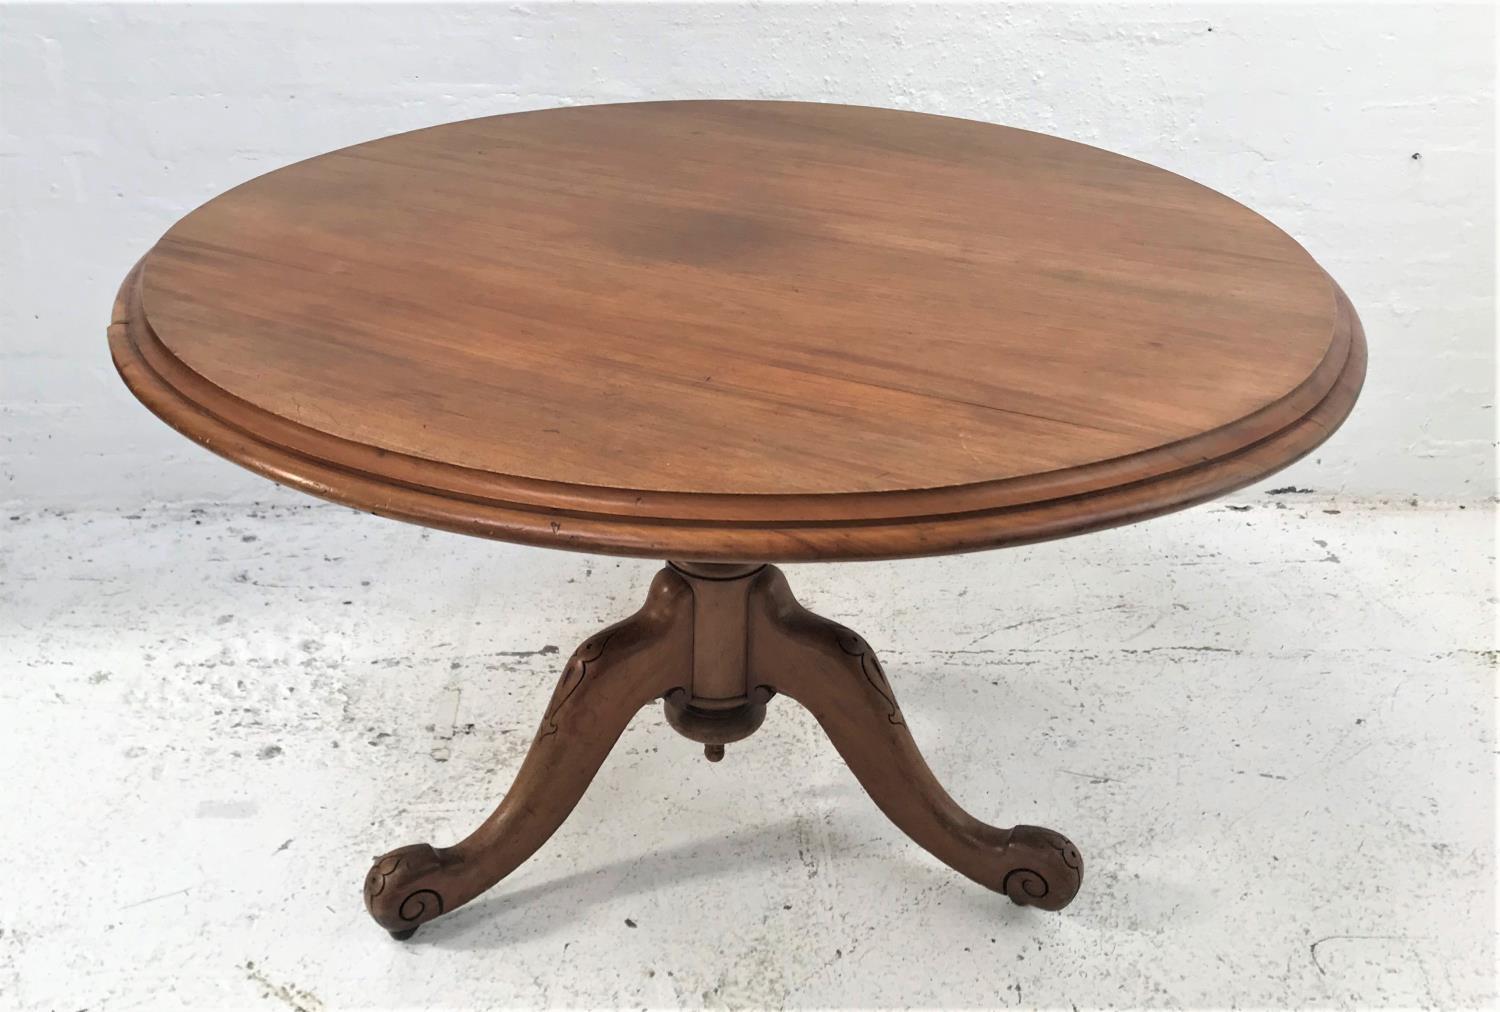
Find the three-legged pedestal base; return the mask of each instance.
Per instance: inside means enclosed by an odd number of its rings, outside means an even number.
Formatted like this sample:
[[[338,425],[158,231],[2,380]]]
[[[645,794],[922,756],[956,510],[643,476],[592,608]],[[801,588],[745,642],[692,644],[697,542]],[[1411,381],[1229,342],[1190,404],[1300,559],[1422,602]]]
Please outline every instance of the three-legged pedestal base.
[[[365,879],[365,904],[376,921],[398,938],[408,938],[418,926],[475,898],[514,870],[548,839],[573,809],[631,718],[644,704],[663,698],[668,722],[683,735],[704,744],[708,760],[723,759],[725,745],[743,739],[761,726],[769,699],[779,693],[798,701],[815,716],[866,791],[889,818],[920,845],[957,871],[1020,904],[1056,910],[1070,902],[1081,885],[1083,866],[1078,850],[1058,832],[1028,825],[1002,829],[982,823],[960,808],[935,779],[912,739],[878,659],[862,637],[801,607],[774,565],[670,564],[655,577],[642,610],[586,640],[570,658],[515,782],[496,810],[473,833],[452,847],[438,849],[424,843],[397,848],[377,859]]]

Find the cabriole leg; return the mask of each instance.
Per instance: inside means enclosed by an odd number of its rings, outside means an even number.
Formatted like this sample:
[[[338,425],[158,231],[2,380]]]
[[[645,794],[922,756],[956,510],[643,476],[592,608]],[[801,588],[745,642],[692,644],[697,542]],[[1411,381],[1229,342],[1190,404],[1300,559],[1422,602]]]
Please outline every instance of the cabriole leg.
[[[637,614],[587,639],[570,658],[519,773],[499,806],[474,832],[453,847],[435,848],[425,843],[400,847],[376,859],[364,882],[365,903],[372,917],[398,939],[409,937],[418,926],[479,896],[520,865],[551,837],[575,806],[634,714],[644,705],[682,686],[691,668],[692,593],[683,579],[669,569],[656,576],[645,605]]]
[[[798,701],[814,715],[862,786],[885,814],[914,841],[960,873],[1018,903],[1056,911],[1071,902],[1082,883],[1083,865],[1078,850],[1064,836],[1045,828],[1022,825],[1004,829],[985,824],[964,811],[939,784],[915,745],[877,657],[860,636],[803,608],[793,597],[780,571],[768,566],[751,598],[752,679]]]

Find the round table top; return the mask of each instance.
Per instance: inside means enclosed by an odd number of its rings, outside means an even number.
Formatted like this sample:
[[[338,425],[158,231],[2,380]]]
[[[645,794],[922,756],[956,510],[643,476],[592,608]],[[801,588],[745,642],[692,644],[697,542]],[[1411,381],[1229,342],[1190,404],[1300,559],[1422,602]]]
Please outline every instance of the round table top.
[[[1235,201],[1163,169],[1078,143],[991,124],[884,109],[784,102],[693,101],[563,108],[465,121],[358,144],[263,175],[212,200],[175,224],[129,275],[116,306],[110,346],[125,381],[162,418],[211,449],[284,483],[382,515],[485,536],[572,549],[701,561],[877,558],[954,552],[1055,537],[1142,518],[1210,498],[1268,474],[1319,444],[1351,409],[1364,373],[1364,336],[1343,292],[1292,238]]]

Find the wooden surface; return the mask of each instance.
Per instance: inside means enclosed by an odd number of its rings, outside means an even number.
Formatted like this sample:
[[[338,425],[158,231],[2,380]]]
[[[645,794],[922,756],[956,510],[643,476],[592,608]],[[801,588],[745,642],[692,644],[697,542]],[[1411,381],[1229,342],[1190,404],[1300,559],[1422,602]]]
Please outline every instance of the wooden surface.
[[[1364,374],[1364,338],[1339,288],[1292,239],[1240,204],[1177,175],[1084,145],[993,125],[895,111],[800,103],[689,102],[585,107],[486,118],[386,138],[302,162],[243,184],[182,219],[145,257],[124,283],[109,333],[124,379],[152,410],[211,449],[280,481],[373,512],[468,533],[565,548],[706,561],[871,558],[961,551],[1053,537],[1146,517],[1203,500],[1266,475],[1318,445],[1350,411]]]
[[[993,826],[969,814],[943,788],[916,747],[885,671],[869,644],[857,634],[808,610],[795,599],[781,571],[770,565],[704,568],[692,563],[673,563],[658,573],[639,612],[589,637],[570,657],[515,781],[483,824],[453,846],[436,848],[426,842],[402,846],[376,858],[364,879],[365,908],[398,939],[410,938],[419,926],[476,898],[516,869],[548,840],[578,804],[614,744],[639,709],[661,697],[671,726],[704,746],[711,762],[725,760],[725,745],[746,738],[760,726],[773,696],[794,699],[813,714],[868,795],[895,825],[934,856],[967,877],[1021,905],[1057,911],[1072,902],[1083,882],[1084,862],[1077,848],[1062,834],[1036,825]]]

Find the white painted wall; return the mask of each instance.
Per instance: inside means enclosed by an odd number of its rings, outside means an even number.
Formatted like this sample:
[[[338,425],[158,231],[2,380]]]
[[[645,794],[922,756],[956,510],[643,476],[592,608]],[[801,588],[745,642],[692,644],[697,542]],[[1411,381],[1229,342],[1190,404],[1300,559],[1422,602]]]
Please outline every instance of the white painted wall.
[[[1371,344],[1371,376],[1356,415],[1326,449],[1276,480],[1343,497],[1448,499],[1490,496],[1494,482],[1494,14],[1489,6],[1100,6],[620,4],[522,4],[486,7],[0,7],[0,502],[13,508],[126,506],[158,499],[244,502],[271,497],[270,485],[182,441],[133,402],[109,367],[103,336],[113,292],[132,262],[181,214],[231,185],[287,162],[375,136],[459,118],[562,104],[679,97],[797,98],[901,107],[1010,123],[1112,148],[1196,178],[1260,210],[1296,237],[1342,282],[1362,314]]]

